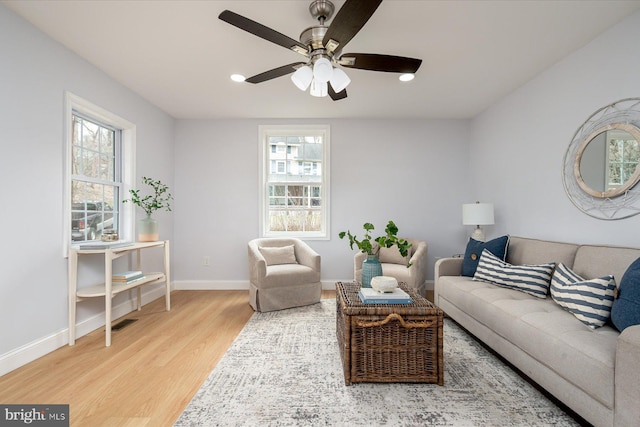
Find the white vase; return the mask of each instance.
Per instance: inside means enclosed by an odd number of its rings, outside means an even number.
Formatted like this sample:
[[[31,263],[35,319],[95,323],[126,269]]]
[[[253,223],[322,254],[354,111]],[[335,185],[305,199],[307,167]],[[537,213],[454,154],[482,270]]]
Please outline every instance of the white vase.
[[[138,241],[143,242],[154,242],[159,240],[158,225],[157,221],[147,214],[146,218],[140,219],[138,222]]]

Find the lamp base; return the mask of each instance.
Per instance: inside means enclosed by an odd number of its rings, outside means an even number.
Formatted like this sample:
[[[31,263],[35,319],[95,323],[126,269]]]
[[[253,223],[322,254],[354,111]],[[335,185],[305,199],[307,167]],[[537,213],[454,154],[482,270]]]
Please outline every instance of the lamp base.
[[[484,242],[486,241],[486,238],[484,232],[481,228],[480,226],[477,226],[473,233],[472,233],[470,237],[477,241]]]

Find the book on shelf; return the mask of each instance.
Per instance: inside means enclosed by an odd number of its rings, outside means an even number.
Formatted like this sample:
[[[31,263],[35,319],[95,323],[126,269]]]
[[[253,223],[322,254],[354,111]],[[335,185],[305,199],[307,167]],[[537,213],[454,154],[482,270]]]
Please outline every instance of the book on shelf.
[[[395,288],[393,291],[381,293],[371,288],[361,288],[359,292],[359,297],[364,304],[412,304],[413,302],[410,296],[406,292],[399,288]]]
[[[123,283],[127,283],[144,277],[143,271],[125,271],[123,272],[116,273],[112,275],[112,282]]]
[[[80,250],[98,250],[114,248],[119,248],[123,247],[132,246],[133,244],[132,242],[120,241],[111,242],[107,242],[95,241],[96,242],[81,243],[76,246]]]

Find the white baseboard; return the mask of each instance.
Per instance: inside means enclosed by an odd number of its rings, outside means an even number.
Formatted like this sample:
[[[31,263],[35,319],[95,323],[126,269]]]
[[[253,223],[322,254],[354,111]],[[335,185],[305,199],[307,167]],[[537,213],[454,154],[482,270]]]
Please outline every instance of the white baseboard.
[[[65,328],[50,335],[24,345],[0,356],[0,376],[12,371],[68,344],[69,340],[68,328]],[[102,311],[89,318],[84,320],[76,325],[76,339],[81,337],[105,325],[105,313]],[[135,299],[130,299],[112,308],[112,319],[116,319],[136,310],[136,304]],[[148,303],[158,298],[164,297],[165,291],[164,286],[154,289],[149,288],[149,291],[142,294],[142,301],[143,305]]]
[[[172,282],[175,290],[248,290],[250,282],[247,280],[242,281],[236,280],[180,280]],[[322,290],[335,290],[335,283],[338,281],[350,281],[350,279],[342,280],[322,280]]]

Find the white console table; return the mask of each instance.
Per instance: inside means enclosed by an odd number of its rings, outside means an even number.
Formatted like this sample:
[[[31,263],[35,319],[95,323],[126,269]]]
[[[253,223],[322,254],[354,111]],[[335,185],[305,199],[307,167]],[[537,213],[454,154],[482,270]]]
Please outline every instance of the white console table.
[[[111,346],[112,298],[119,293],[132,289],[137,288],[137,309],[141,310],[141,286],[165,282],[165,294],[166,310],[170,311],[170,257],[169,240],[153,242],[137,242],[127,246],[101,249],[83,249],[73,248],[69,249],[68,268],[69,308],[69,345],[75,345],[76,331],[76,304],[88,298],[105,297],[105,346]],[[135,251],[137,256],[137,270],[143,271],[141,264],[141,249],[164,246],[164,272],[144,272],[144,277],[127,284],[115,284],[112,281],[113,272],[112,261]],[[89,254],[104,254],[104,284],[77,289],[78,272],[78,261],[81,256]]]

